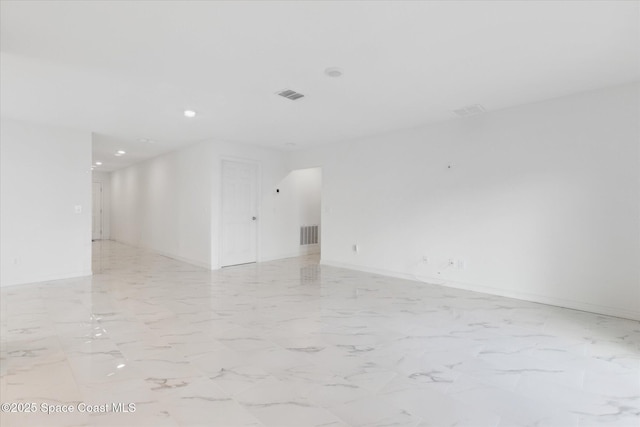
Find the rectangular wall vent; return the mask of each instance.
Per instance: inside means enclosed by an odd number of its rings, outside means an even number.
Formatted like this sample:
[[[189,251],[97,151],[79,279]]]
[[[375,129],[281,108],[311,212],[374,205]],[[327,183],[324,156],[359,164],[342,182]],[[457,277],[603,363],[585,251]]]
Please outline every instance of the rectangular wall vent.
[[[319,229],[318,225],[311,225],[307,226],[300,226],[300,246],[318,244],[319,235],[317,230]]]
[[[454,113],[461,117],[466,117],[479,114],[485,112],[485,109],[482,105],[478,104],[473,104],[475,105],[471,105],[454,110]]]
[[[283,97],[294,101],[303,97],[305,96],[302,94],[289,89],[285,89],[276,93],[279,95]]]

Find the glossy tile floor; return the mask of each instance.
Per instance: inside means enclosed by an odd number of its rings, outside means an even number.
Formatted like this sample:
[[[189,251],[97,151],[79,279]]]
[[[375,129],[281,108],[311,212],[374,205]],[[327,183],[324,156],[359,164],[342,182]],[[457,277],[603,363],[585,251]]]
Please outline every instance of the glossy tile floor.
[[[36,413],[1,413],[1,426],[107,425],[154,426],[547,426],[640,426],[640,322],[636,322],[318,265],[315,256],[237,267],[212,272],[138,249],[107,241],[94,244],[94,277],[12,287],[1,291],[1,396],[4,403],[35,403]],[[71,405],[75,412],[43,414],[43,405]],[[135,412],[116,411],[112,403],[135,404]]]

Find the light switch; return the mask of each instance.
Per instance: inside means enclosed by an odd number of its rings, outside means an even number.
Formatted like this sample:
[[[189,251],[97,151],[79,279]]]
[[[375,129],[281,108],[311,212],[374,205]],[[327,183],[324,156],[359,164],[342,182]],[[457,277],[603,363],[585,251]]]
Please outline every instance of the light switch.
[[[80,205],[76,205],[74,208],[76,214],[81,214],[82,212],[82,206]]]

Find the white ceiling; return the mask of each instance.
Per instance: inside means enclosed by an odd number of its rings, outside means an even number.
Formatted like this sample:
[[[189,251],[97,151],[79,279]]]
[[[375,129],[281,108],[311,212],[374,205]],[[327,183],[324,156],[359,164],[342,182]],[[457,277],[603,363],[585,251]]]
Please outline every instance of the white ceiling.
[[[94,160],[102,160],[106,171],[200,140],[214,138],[291,150],[286,144],[296,144],[295,149],[453,118],[452,110],[471,104],[483,104],[489,111],[578,92],[640,80],[640,4],[635,1],[511,1],[441,2],[393,1],[315,2],[61,1],[1,1],[1,51],[0,90],[2,116],[95,131]],[[305,94],[305,98],[293,102],[273,94],[286,87]],[[345,70],[342,78],[328,78],[322,71],[334,65]],[[195,119],[186,119],[181,113],[187,107],[199,112]],[[118,148],[129,152],[122,158],[112,156]],[[153,139],[155,143],[140,142],[142,138]]]

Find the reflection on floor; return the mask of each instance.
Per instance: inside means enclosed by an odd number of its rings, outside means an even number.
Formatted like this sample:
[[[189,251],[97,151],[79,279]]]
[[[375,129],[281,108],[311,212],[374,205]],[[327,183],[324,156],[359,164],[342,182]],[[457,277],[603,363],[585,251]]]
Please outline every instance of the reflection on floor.
[[[631,321],[318,265],[317,257],[304,257],[230,268],[212,272],[136,248],[107,241],[94,243],[96,274],[92,277],[12,287],[1,290],[1,396],[4,403],[31,403],[8,408],[36,413],[1,413],[1,426],[164,425],[253,426],[541,426],[640,425],[640,323]],[[71,405],[72,413],[43,414],[44,402],[61,411]]]

